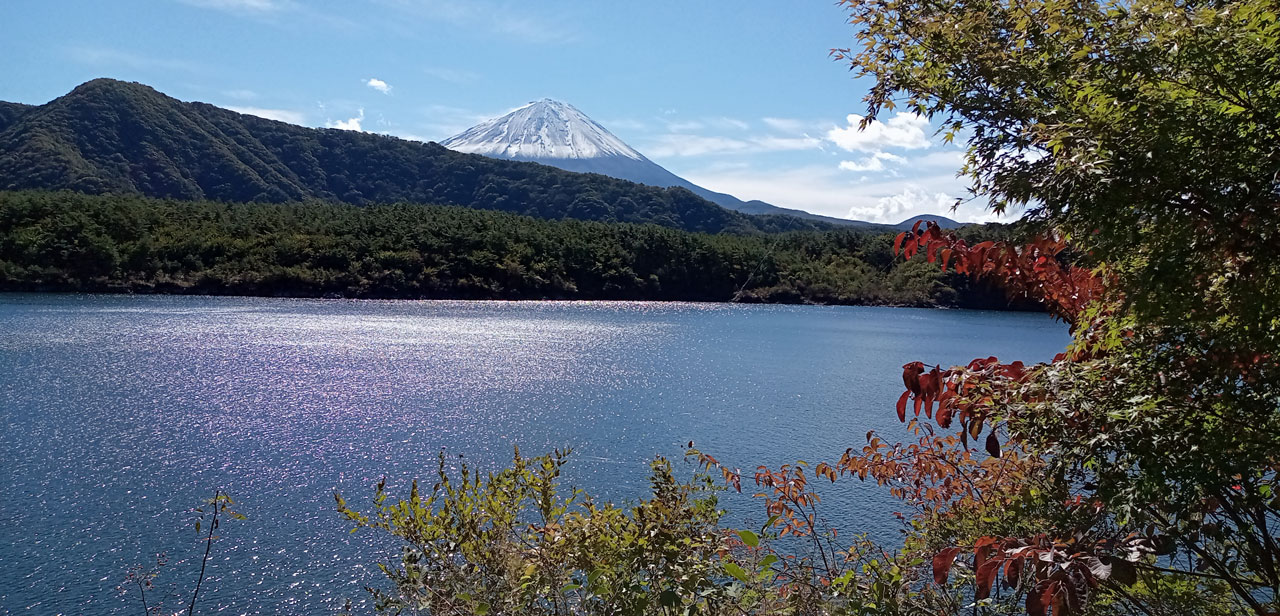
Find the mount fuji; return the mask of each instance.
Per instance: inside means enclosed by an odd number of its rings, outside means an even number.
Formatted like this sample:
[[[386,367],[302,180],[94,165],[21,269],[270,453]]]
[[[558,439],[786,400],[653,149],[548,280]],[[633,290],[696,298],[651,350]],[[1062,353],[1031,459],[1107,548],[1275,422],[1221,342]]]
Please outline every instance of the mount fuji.
[[[743,201],[731,195],[715,192],[691,183],[651,161],[573,106],[556,100],[545,99],[529,103],[501,117],[486,121],[440,143],[455,151],[511,160],[535,162],[575,172],[600,174],[647,185],[663,187],[682,187],[725,208],[749,214],[780,214],[837,224],[859,226],[880,226],[870,223],[817,215],[799,210],[778,207],[758,200]]]

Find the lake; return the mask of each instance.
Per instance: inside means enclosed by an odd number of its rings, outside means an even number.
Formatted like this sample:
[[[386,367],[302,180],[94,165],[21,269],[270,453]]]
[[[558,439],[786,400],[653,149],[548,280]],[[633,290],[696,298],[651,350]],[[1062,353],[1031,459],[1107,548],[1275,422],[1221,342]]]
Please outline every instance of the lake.
[[[195,535],[190,510],[219,487],[236,497],[248,520],[226,523],[216,544],[197,613],[264,614],[332,613],[347,598],[361,602],[364,584],[381,585],[375,561],[395,555],[368,533],[353,534],[333,510],[334,489],[362,507],[379,477],[404,490],[412,477],[432,475],[440,449],[485,470],[509,461],[514,445],[528,456],[572,446],[565,482],[618,501],[643,496],[648,462],[657,454],[679,459],[690,440],[728,465],[749,469],[803,459],[833,461],[875,429],[891,441],[908,439],[893,409],[902,388],[901,365],[917,359],[949,366],[993,354],[1006,361],[1046,361],[1068,344],[1066,327],[1043,314],[894,308],[647,303],[288,300],[283,299],[0,294],[0,614],[135,614],[140,606],[115,590],[128,568],[163,550],[171,557],[154,595],[172,612],[185,602],[162,595],[176,583],[185,591],[193,585],[203,545]],[[892,542],[899,528],[884,493],[846,479],[823,490],[823,510],[844,536],[859,530]],[[725,498],[733,521],[760,524],[762,505],[743,494]]]

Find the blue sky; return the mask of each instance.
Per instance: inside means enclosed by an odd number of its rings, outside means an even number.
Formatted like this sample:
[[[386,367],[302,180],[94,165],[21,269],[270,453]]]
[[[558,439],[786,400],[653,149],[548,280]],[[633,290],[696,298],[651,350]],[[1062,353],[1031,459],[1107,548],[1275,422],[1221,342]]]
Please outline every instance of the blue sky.
[[[851,45],[853,34],[842,9],[829,1],[650,2],[442,0],[112,0],[6,1],[0,7],[0,99],[40,105],[95,76],[143,82],[181,100],[196,100],[308,126],[340,127],[436,141],[533,100],[548,97],[570,102],[658,164],[706,188],[837,217],[894,222],[924,212],[970,220],[991,219],[976,202],[950,213],[950,203],[965,195],[966,181],[954,177],[961,164],[961,149],[942,143],[926,120],[889,113],[864,133],[853,130],[868,83],[853,79],[847,67],[828,58],[830,48]]]

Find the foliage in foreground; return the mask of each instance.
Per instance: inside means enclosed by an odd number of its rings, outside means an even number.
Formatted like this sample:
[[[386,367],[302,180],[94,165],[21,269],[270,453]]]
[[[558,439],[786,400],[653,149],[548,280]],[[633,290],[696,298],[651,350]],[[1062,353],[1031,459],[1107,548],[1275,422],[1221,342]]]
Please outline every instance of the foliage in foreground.
[[[70,193],[0,193],[0,290],[120,291],[318,297],[508,299],[584,299],[934,305],[1009,305],[998,295],[970,285],[961,277],[943,275],[922,261],[895,264],[888,250],[892,236],[847,230],[766,235],[695,234],[658,226],[541,220],[491,211],[406,204],[361,207],[318,203],[278,205],[164,201],[130,197],[96,197]],[[966,230],[969,237],[997,236],[1003,229],[994,225]]]
[[[969,242],[930,225],[899,238],[906,257],[921,255],[974,277],[997,280],[1012,293],[1035,298],[1074,329],[1074,343],[1051,362],[1030,367],[989,358],[950,368],[915,361],[904,366],[905,391],[896,411],[920,440],[908,446],[871,442],[861,455],[848,454],[835,471],[876,478],[915,506],[917,533],[908,549],[931,558],[935,585],[945,583],[956,565],[973,574],[975,610],[1061,616],[1077,614],[1277,614],[1280,610],[1280,262],[1274,249],[1280,225],[1280,70],[1280,7],[1270,0],[1094,2],[971,0],[943,4],[913,0],[845,0],[860,45],[836,54],[876,82],[867,98],[869,122],[896,105],[941,121],[948,138],[966,135],[972,188],[998,211],[1021,206],[1039,232],[1022,242]],[[1073,267],[1056,258],[1066,249],[1082,256]]]
[[[856,614],[876,609],[877,599],[902,584],[904,568],[866,542],[856,542],[846,551],[836,551],[831,540],[802,528],[798,534],[814,540],[786,545],[772,520],[759,532],[723,528],[716,494],[725,488],[708,472],[707,457],[692,449],[689,456],[705,462],[686,480],[679,480],[670,462],[660,457],[650,464],[650,496],[627,507],[599,501],[579,490],[567,492],[558,482],[565,453],[523,459],[517,451],[511,466],[483,476],[464,465],[452,475],[442,453],[435,485],[424,491],[415,481],[407,496],[393,500],[384,483],[378,484],[368,513],[351,508],[341,494],[335,494],[339,512],[355,525],[351,532],[369,528],[401,539],[402,549],[397,562],[379,564],[391,588],[369,588],[378,611],[443,615],[502,614],[560,615],[725,614]]]
[[[899,237],[893,251],[1002,285],[1014,296],[1033,298],[1073,327],[1074,343],[1050,362],[1031,366],[990,357],[953,367],[908,362],[896,411],[916,440],[894,444],[875,434],[831,463],[756,470],[755,479],[771,516],[770,533],[803,538],[780,548],[756,603],[681,601],[680,606],[736,613],[1219,616],[1280,614],[1280,259],[1274,250],[1280,226],[1280,7],[1267,0],[1220,2],[1156,0],[1074,3],[1057,0],[846,0],[860,46],[837,54],[876,82],[868,98],[868,123],[897,104],[942,121],[949,137],[966,136],[973,189],[999,210],[1024,206],[1036,232],[1020,241],[972,241],[929,225]],[[843,476],[878,482],[903,501],[910,532],[902,551],[862,561],[868,549],[838,547],[834,534],[819,528],[813,479],[839,480]],[[728,548],[708,557],[713,591],[728,594],[740,578],[727,565]],[[744,483],[741,473],[698,455],[705,469],[718,469],[729,486]],[[805,563],[799,575],[786,568],[793,562]]]
[[[522,458],[517,451],[512,466],[485,477],[463,465],[457,477],[448,474],[443,452],[435,486],[423,491],[415,481],[407,498],[391,501],[383,483],[378,485],[370,514],[350,509],[341,495],[335,494],[339,511],[359,528],[375,528],[405,541],[399,563],[379,565],[392,582],[393,591],[372,590],[378,610],[421,610],[431,614],[634,614],[668,611],[683,613],[687,606],[706,611],[731,599],[715,580],[724,573],[716,554],[730,546],[718,531],[719,516],[714,487],[706,476],[687,483],[677,482],[667,461],[658,459],[651,466],[652,497],[629,509],[597,502],[578,490],[566,495],[557,481],[565,458],[561,453],[532,459]]]

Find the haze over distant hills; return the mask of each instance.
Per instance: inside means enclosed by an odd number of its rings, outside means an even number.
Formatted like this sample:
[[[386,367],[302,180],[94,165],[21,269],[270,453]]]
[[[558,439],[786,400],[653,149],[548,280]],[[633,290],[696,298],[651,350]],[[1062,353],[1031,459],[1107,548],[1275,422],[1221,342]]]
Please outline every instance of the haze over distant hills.
[[[532,102],[501,117],[485,121],[440,143],[444,146],[457,151],[510,160],[538,162],[574,172],[597,173],[653,186],[685,188],[706,199],[729,209],[749,214],[781,214],[849,226],[879,226],[872,223],[818,215],[800,210],[778,207],[758,200],[744,201],[734,196],[709,190],[676,175],[645,157],[599,124],[571,105],[550,98]]]

